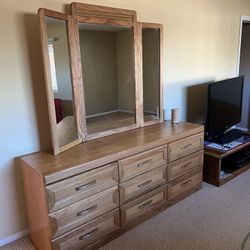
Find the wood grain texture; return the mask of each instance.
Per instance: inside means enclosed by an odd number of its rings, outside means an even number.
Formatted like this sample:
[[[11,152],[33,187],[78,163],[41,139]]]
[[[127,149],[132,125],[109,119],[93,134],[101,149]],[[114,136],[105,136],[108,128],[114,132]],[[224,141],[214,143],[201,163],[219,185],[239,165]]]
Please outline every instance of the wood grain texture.
[[[60,154],[61,155],[54,156],[49,153],[43,152],[36,153],[21,157],[25,161],[33,168],[44,177],[46,185],[83,172],[84,172],[111,162],[116,161],[153,148],[199,133],[203,132],[203,126],[189,123],[181,123],[177,125],[173,125],[169,122],[162,123],[114,135],[107,137],[101,138],[81,144]]]
[[[168,164],[168,180],[170,181],[183,175],[191,171],[195,168],[203,166],[203,151],[200,151],[185,157],[172,163]]]
[[[48,212],[46,204],[45,189],[44,191],[43,177],[40,175],[26,163],[19,159],[19,163],[21,167],[24,187],[25,198],[28,218],[29,230],[30,237],[33,244],[39,249],[48,250],[52,250],[51,246],[50,241],[52,237],[52,233],[50,228],[50,224],[48,216]]]
[[[124,226],[134,220],[149,213],[155,209],[155,207],[160,206],[167,203],[167,187],[166,185],[164,186],[156,189],[141,196],[135,200],[132,201],[122,206],[121,207],[121,225]]]
[[[134,27],[134,51],[135,59],[134,57],[135,67],[135,94],[136,114],[136,123],[139,127],[143,127],[144,123],[143,106],[143,82],[142,77],[143,79],[142,62],[142,38],[141,27],[140,23],[136,23]]]
[[[133,177],[141,174],[160,166],[165,165],[166,165],[167,161],[166,157],[165,156],[165,151],[163,146],[150,150],[146,151],[142,153],[134,155],[118,161],[119,165],[120,182],[121,181],[122,182]]]
[[[163,28],[162,24],[155,23],[151,23],[141,22],[138,24],[139,28],[139,38],[141,42],[141,46],[140,50],[141,56],[142,58],[142,30],[148,28],[154,29],[158,29],[159,31],[160,38],[159,41],[160,41],[159,46],[159,57],[160,63],[159,61],[160,70],[159,68],[160,76],[160,83],[159,81],[160,87],[160,92],[159,94],[160,98],[160,102],[159,100],[160,107],[159,111],[160,115],[159,119],[155,121],[148,121],[145,119],[143,119],[143,126],[149,126],[156,123],[165,121],[164,120],[163,107]],[[142,72],[141,72],[141,77],[143,83],[143,76]],[[141,71],[142,71],[143,71],[142,66],[141,64]],[[141,59],[141,63],[142,65],[142,61]]]
[[[71,7],[72,13],[73,13],[78,16],[93,17],[101,19],[105,19],[115,21],[125,21],[136,22],[137,20],[136,16],[136,12],[132,10],[128,10],[119,8],[114,8],[110,7],[93,5],[89,4],[81,3],[71,3]]]
[[[55,155],[56,155],[82,142],[78,135],[78,131],[76,131],[77,138],[73,138],[69,141],[67,140],[65,145],[61,145],[59,141],[59,136],[65,137],[67,132],[62,129],[58,130],[58,126],[56,122],[55,106],[54,101],[54,97],[52,87],[52,78],[50,68],[49,56],[48,47],[47,30],[45,18],[46,16],[61,20],[64,20],[67,27],[67,36],[69,45],[71,44],[69,39],[69,35],[71,35],[71,26],[69,22],[69,15],[66,14],[45,9],[39,9],[38,11],[40,26],[40,31],[42,52],[44,69],[46,90],[48,107],[49,113],[50,126],[52,139],[53,151]],[[72,73],[74,70],[74,66],[72,63],[73,55],[71,54],[72,50],[69,50],[70,69]],[[73,87],[73,93],[74,97],[77,96],[78,90],[79,89],[75,89],[76,86],[73,81],[75,79],[71,79]],[[78,107],[78,103],[75,102],[76,99],[74,99],[74,106]],[[79,117],[77,116],[73,119],[75,119],[75,124]],[[75,114],[77,115],[80,113],[78,112]],[[71,46],[68,47],[71,48]],[[78,110],[78,108],[75,109]]]
[[[191,137],[174,142],[170,143],[168,147],[168,162],[171,162],[183,157],[187,155],[203,149],[204,145],[204,135],[203,133],[199,133],[201,134],[191,136]]]
[[[118,185],[102,192],[68,206],[53,213],[49,214],[50,221],[52,226],[51,226],[53,234],[53,238],[55,238],[90,221],[118,207],[119,204],[118,199]]]
[[[168,185],[168,196],[169,200],[173,200],[177,198],[177,197],[190,190],[191,188],[191,190],[202,183],[202,168],[199,169],[194,171],[175,180],[170,182]]]
[[[166,181],[166,166],[162,166],[150,171],[140,175],[139,176],[132,179],[124,182],[120,184],[119,188],[120,192],[120,203],[122,204],[130,200],[131,199],[135,198],[144,193],[165,183]]]
[[[85,249],[86,246],[98,240],[112,232],[120,228],[119,218],[119,210],[117,209],[102,216],[97,218],[73,231],[68,234],[62,236],[52,241],[53,249],[57,250],[80,249]]]
[[[239,152],[242,150],[249,149],[250,147],[250,142],[246,142],[248,143],[244,143],[237,147],[232,149],[225,152],[223,152],[205,147],[204,156],[204,168],[203,177],[204,181],[217,186],[220,186],[226,183],[231,180],[235,177],[244,172],[250,168],[250,164],[246,164],[246,165],[238,169],[231,169],[226,166],[223,162],[227,157],[231,156],[235,153]],[[225,171],[226,175],[222,176],[220,176],[221,170]]]
[[[76,122],[77,130],[78,130],[78,134],[81,139],[81,141],[86,141],[87,134],[86,121],[85,117],[86,115],[85,105],[85,101],[83,85],[83,81],[81,63],[81,58],[79,36],[77,22],[75,18],[74,17],[70,17],[68,23],[69,27],[68,31],[69,35],[69,49],[70,53],[71,63],[72,74],[71,74],[73,86],[74,98]]]
[[[75,202],[86,198],[97,193],[109,188],[117,185],[118,181],[118,174],[117,163],[115,162],[102,167],[103,168],[92,170],[86,173],[83,173],[50,185],[46,186],[46,190],[48,206],[50,212],[55,211],[69,205]]]

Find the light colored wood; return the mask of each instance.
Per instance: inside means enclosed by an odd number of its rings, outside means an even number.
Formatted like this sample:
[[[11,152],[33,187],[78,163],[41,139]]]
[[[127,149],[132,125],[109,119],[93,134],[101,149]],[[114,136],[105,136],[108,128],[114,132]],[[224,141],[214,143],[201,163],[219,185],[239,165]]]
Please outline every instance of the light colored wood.
[[[76,136],[77,133],[76,128],[75,120],[74,116],[67,116],[57,124],[56,123],[56,127],[58,138],[60,148],[61,147],[74,141],[77,139]]]
[[[136,118],[136,122],[138,126],[143,127],[144,122],[143,107],[143,93],[142,68],[142,42],[141,27],[140,23],[137,23],[134,27],[134,47],[135,59],[134,57],[135,63],[135,88]]]
[[[118,207],[119,203],[118,192],[118,186],[113,187],[102,192],[68,206],[53,213],[49,215],[49,216],[51,222],[51,226],[53,234],[53,239],[73,229],[85,224],[91,220],[108,212]]]
[[[163,107],[163,28],[162,24],[155,23],[151,23],[142,22],[138,23],[139,31],[139,38],[138,38],[141,42],[140,49],[141,59],[142,57],[142,30],[148,28],[154,29],[158,29],[159,31],[160,38],[159,49],[159,55],[160,63],[159,61],[160,71],[159,69],[160,75],[160,83],[159,81],[160,87],[160,94],[159,92],[160,99],[159,101],[160,105],[160,115],[159,120],[155,121],[147,121],[146,117],[144,117],[143,121],[142,126],[149,126],[156,123],[165,121],[164,120]],[[142,83],[141,83],[143,87],[143,76],[142,71],[143,73],[142,58],[141,61],[141,75],[140,75]],[[142,103],[143,101],[143,89],[142,91]]]
[[[119,218],[119,210],[117,209],[98,218],[80,227],[76,230],[71,232],[71,233],[64,235],[52,241],[53,249],[57,250],[80,249],[85,249],[86,246],[116,230],[119,229],[120,225]]]
[[[21,157],[25,161],[33,168],[44,177],[46,185],[90,170],[98,167],[136,154],[186,137],[203,132],[203,126],[189,123],[181,123],[177,125],[173,125],[169,122],[165,122],[158,124],[142,128],[137,130],[133,130],[83,143],[62,153],[57,157],[45,152],[40,152]]]
[[[170,205],[185,197],[201,187],[201,178],[202,172],[201,168],[195,168],[190,172],[181,176],[168,183],[162,182],[167,159],[165,158],[169,144],[175,142],[179,143],[190,138],[191,142],[194,135],[199,135],[204,130],[202,126],[185,123],[172,126],[170,123],[161,123],[156,125],[114,135],[85,143],[67,151],[58,156],[49,155],[52,158],[47,158],[46,155],[39,153],[20,158],[31,169],[31,173],[39,174],[40,173],[36,167],[37,161],[43,166],[47,165],[47,168],[55,167],[55,162],[62,164],[68,160],[70,175],[65,174],[67,169],[61,170],[58,164],[56,173],[63,172],[59,178],[54,179],[54,184],[46,185],[41,178],[43,192],[49,188],[56,187],[50,194],[50,202],[61,202],[57,208],[57,211],[50,212],[50,223],[46,226],[50,233],[50,238],[42,238],[46,245],[50,245],[51,240],[54,249],[66,248],[79,249],[92,249],[116,237],[130,228],[140,223],[151,216],[161,211]],[[135,161],[140,160],[147,160],[148,155],[152,156],[153,151],[153,157],[159,158],[159,151],[161,160],[164,164],[149,171],[143,172],[125,181],[119,180],[118,173],[122,176],[117,166],[117,162],[114,162],[114,156],[118,160],[123,160],[129,164],[122,167],[129,166]],[[94,180],[90,178],[92,174],[97,176],[105,170],[114,168],[105,176],[111,176],[112,182],[112,186],[105,186],[106,181],[100,187],[104,189],[95,189],[92,194],[90,187],[83,196],[79,198],[70,193],[76,190],[77,186],[75,184],[84,180],[83,187]],[[87,235],[101,224],[105,217],[114,212],[109,210],[119,208],[121,212],[121,217],[118,215],[113,217],[112,222],[107,224],[113,229],[100,235],[91,233],[87,240],[80,244],[79,236]],[[104,166],[106,158],[102,156],[111,154],[112,158],[108,157],[109,162],[113,162],[113,166]],[[149,189],[145,188],[151,179],[158,184]],[[82,163],[88,159],[90,161],[94,159],[99,159],[92,164],[86,166]],[[127,190],[127,194],[132,196],[125,202],[123,188]],[[139,194],[135,188],[142,184],[143,191]],[[37,198],[40,202],[39,192],[32,202],[37,205]],[[74,215],[83,211],[83,217],[79,219]],[[175,162],[176,163],[197,153],[190,155],[183,155],[184,158]],[[116,191],[118,186],[120,196],[115,192],[109,192],[109,189]],[[122,220],[122,229],[119,226],[113,227],[113,222],[118,226]],[[80,146],[85,146],[86,151],[82,151]],[[42,225],[43,221],[37,221],[38,226]],[[100,207],[100,211],[96,211],[96,204]],[[44,194],[43,202],[46,204],[46,198]],[[52,240],[52,231],[56,234]],[[89,230],[82,231],[85,226]],[[75,172],[75,169],[81,170],[81,172]],[[47,221],[48,219],[48,211],[46,210]],[[73,165],[77,159],[77,166]],[[120,198],[122,205],[118,204]],[[50,161],[53,157],[55,161]],[[172,199],[168,200],[168,195]],[[73,185],[74,189],[70,189]],[[170,185],[169,189],[166,187]],[[89,225],[96,225],[92,227]]]
[[[178,159],[183,157],[187,155],[203,149],[204,139],[204,135],[205,134],[201,133],[200,134],[190,137],[174,142],[170,143],[168,149],[168,162],[171,162]]]
[[[118,181],[117,173],[118,175],[117,163],[112,163],[105,166],[100,169],[96,169],[67,179],[48,186],[46,186],[46,190],[48,206],[50,212],[52,212],[62,208],[75,202],[81,200],[106,189],[117,185]]]
[[[201,184],[202,180],[202,172],[200,168],[199,170],[191,172],[191,173],[185,176],[180,178],[173,181],[168,184],[168,196],[169,200],[173,200],[177,198],[178,198],[178,196],[183,194],[188,191],[191,190],[197,186]]]
[[[25,162],[19,159],[19,163],[21,167],[23,179],[23,182],[25,197],[27,211],[29,228],[29,232],[31,240],[35,246],[39,249],[47,250],[51,250],[50,238],[52,238],[52,234],[48,217],[48,212],[46,204],[46,200],[43,181],[43,177],[36,172]]]
[[[71,3],[71,7],[72,13],[73,13],[78,16],[85,17],[86,19],[85,22],[89,20],[86,18],[91,18],[92,17],[96,19],[97,23],[102,22],[108,24],[106,23],[112,22],[114,25],[116,21],[118,26],[119,25],[119,21],[129,22],[133,23],[137,21],[136,14],[136,12],[132,10],[128,10],[124,9],[101,6],[94,5],[82,3]]]
[[[121,204],[126,202],[133,198],[135,198],[144,193],[156,187],[161,185],[166,182],[166,166],[162,166],[153,170],[140,175],[130,180],[126,181],[121,184],[119,188],[120,192],[120,200]]]
[[[203,165],[203,151],[198,151],[200,152],[197,152],[188,156],[176,161],[169,164],[168,165],[168,180],[170,181],[183,175],[193,170],[195,168],[204,166]]]
[[[122,132],[127,131],[133,129],[137,127],[135,120],[135,114],[133,113],[118,111],[111,113],[93,117],[87,118],[87,130],[88,134],[87,139],[90,140],[106,136],[111,135],[117,132]]]
[[[99,17],[87,15],[87,12],[86,15],[82,16],[77,16],[77,21],[81,23],[95,24],[104,25],[122,26],[125,26],[130,27],[134,25],[134,22],[129,20],[123,20],[115,18],[111,18],[103,17],[99,16]]]
[[[122,182],[133,177],[146,172],[155,168],[166,164],[167,163],[167,159],[166,151],[163,146],[158,148],[154,149],[123,159],[118,161],[119,163],[119,169],[120,181]]]
[[[122,226],[128,224],[132,221],[137,219],[140,217],[144,216],[148,213],[155,209],[156,206],[161,206],[167,203],[167,190],[166,186],[164,186],[148,193],[133,201],[132,201],[125,205],[121,207],[121,222]]]
[[[53,92],[52,87],[52,80],[50,70],[50,65],[49,61],[47,31],[45,20],[45,16],[51,17],[57,19],[64,20],[68,29],[67,38],[72,27],[69,24],[69,16],[66,14],[45,9],[39,9],[38,13],[39,17],[40,27],[41,45],[42,49],[43,60],[45,79],[46,91],[47,95],[47,99],[49,114],[51,134],[52,137],[53,151],[55,155],[60,153],[72,146],[72,147],[80,143],[82,141],[78,135],[78,131],[76,134],[76,138],[71,138],[71,141],[66,140],[67,144],[62,145],[59,141],[59,135],[65,137],[65,132],[62,131],[62,129],[58,131],[58,127],[56,122],[56,118],[54,100]],[[72,57],[71,52],[69,49],[70,71],[74,71],[71,61]],[[73,94],[76,95],[77,90],[75,89],[75,85],[72,78]],[[74,98],[74,106],[78,106]],[[78,117],[75,117],[75,123],[77,123]],[[64,134],[60,134],[61,131]],[[68,41],[69,43],[69,38]]]
[[[68,32],[69,34],[69,46],[71,62],[72,74],[71,73],[73,87],[75,108],[76,123],[79,136],[80,137],[82,141],[86,141],[87,133],[86,122],[85,115],[86,117],[85,104],[85,100],[83,87],[82,70],[80,62],[81,62],[79,42],[79,36],[77,26],[77,22],[75,18],[71,17],[70,17],[68,22],[69,26]]]

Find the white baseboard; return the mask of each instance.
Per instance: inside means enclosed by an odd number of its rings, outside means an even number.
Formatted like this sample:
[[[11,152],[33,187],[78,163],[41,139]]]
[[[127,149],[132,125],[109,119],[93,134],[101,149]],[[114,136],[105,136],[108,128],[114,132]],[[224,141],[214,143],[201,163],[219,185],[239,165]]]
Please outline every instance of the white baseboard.
[[[29,230],[27,229],[24,230],[15,234],[9,236],[3,239],[0,239],[0,247],[1,247],[10,243],[24,237],[25,235],[26,237],[29,233]]]

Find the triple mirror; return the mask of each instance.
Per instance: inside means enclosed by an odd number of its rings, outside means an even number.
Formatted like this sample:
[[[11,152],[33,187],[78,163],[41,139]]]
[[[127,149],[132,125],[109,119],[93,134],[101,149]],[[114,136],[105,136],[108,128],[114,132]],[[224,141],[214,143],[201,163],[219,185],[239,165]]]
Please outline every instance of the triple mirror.
[[[157,24],[140,23],[136,21],[136,15],[135,11],[102,7],[87,4],[71,3],[71,15],[44,9],[39,10],[45,77],[46,75],[46,87],[48,99],[51,130],[54,154],[57,154],[69,148],[82,142],[124,131],[158,123],[163,121],[162,110],[162,81],[161,77],[162,53],[162,26]]]

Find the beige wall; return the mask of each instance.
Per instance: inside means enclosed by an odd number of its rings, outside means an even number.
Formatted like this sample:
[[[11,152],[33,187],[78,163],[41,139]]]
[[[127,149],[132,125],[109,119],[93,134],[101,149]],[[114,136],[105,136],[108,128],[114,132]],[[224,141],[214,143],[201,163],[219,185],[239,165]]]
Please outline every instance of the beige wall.
[[[0,198],[0,240],[27,228],[20,172],[19,168],[14,161],[15,156],[29,153],[43,149],[49,149],[51,146],[45,94],[39,38],[38,24],[36,14],[38,8],[43,7],[60,11],[64,10],[64,4],[71,2],[64,0],[10,0],[0,2],[0,13],[2,21],[0,25],[1,42],[0,51],[0,81],[1,85],[0,98],[0,112],[1,116],[0,129]],[[201,1],[193,0],[182,1],[178,0],[150,0],[146,1],[140,0],[87,0],[91,3],[137,10],[139,21],[158,22],[164,24],[164,105],[167,111],[167,116],[170,117],[170,109],[177,106],[181,108],[182,118],[185,118],[186,86],[201,83],[213,79],[218,79],[235,75],[237,62],[238,38],[240,23],[240,15],[250,15],[250,0],[205,0]]]
[[[116,40],[117,62],[117,75],[118,91],[118,95],[119,109],[134,112],[135,110],[135,82],[133,66],[134,62],[133,57],[133,39],[132,32],[129,30],[122,31],[116,32]]]
[[[117,89],[116,74],[116,51],[115,36],[114,32],[90,31],[80,30],[80,40],[82,65],[85,96],[85,103],[86,111],[87,115],[97,114],[118,109]]]

